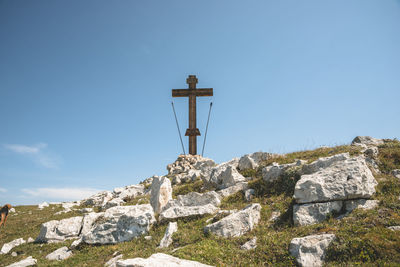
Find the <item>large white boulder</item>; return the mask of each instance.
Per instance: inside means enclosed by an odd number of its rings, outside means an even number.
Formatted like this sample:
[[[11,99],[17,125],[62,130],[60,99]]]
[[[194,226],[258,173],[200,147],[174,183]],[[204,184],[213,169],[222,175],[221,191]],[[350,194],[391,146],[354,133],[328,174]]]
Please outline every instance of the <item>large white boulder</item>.
[[[217,167],[212,170],[210,175],[209,184],[219,189],[223,189],[234,185],[240,182],[245,182],[246,178],[240,174],[234,166],[230,165],[226,165],[218,167]]]
[[[343,205],[343,201],[333,201],[335,202],[314,203],[294,205],[293,210],[293,220],[295,225],[301,225],[299,226],[309,225],[321,222],[327,219],[328,215],[336,212],[337,213],[341,211]]]
[[[4,244],[1,249],[0,252],[0,254],[6,254],[10,251],[15,247],[25,243],[27,242],[22,238],[19,238]]]
[[[246,182],[239,182],[234,185],[220,190],[216,191],[222,198],[227,197],[240,191],[244,191],[248,189],[248,183]]]
[[[146,259],[142,258],[138,258],[122,260],[117,261],[117,267],[167,267],[165,266],[172,267],[211,267],[210,265],[206,265],[195,261],[186,260],[177,258],[170,255],[165,254],[161,253],[157,253],[152,255]]]
[[[350,157],[349,153],[341,153],[343,154],[338,154],[328,157],[323,157],[316,160],[309,164],[306,164],[302,166],[301,174],[311,174],[323,169],[327,168],[338,162],[343,162],[346,160],[350,159]]]
[[[307,162],[303,160],[297,160],[297,161],[293,163],[283,164],[279,164],[275,162],[268,166],[263,168],[262,171],[262,176],[264,181],[268,182],[272,182],[277,180],[280,176],[284,174],[284,172],[291,168],[292,168],[303,165]]]
[[[306,175],[302,175],[300,180],[296,184],[294,192],[294,197],[297,203],[307,203],[355,199],[362,198],[370,198],[375,192],[376,181],[367,165],[363,156],[351,158],[346,158],[336,161],[325,168],[320,169],[314,173]]]
[[[81,202],[85,205],[92,206],[99,206],[99,207],[103,206],[108,202],[114,198],[114,196],[112,192],[108,191],[104,191],[97,193],[86,199]]]
[[[144,205],[126,206],[118,206],[108,209],[92,223],[92,226],[88,233],[84,234],[82,238],[85,243],[92,244],[113,244],[130,240],[148,232],[151,225],[155,222],[154,211],[150,204],[142,204]]]
[[[39,235],[36,240],[38,242],[52,243],[53,242],[62,242],[68,239],[74,238],[78,237],[82,227],[82,223],[83,217],[81,216],[74,217],[65,219],[59,221],[55,220],[50,221],[42,224]]]
[[[200,177],[209,177],[211,168],[215,166],[215,162],[211,159],[205,158],[199,155],[180,155],[177,160],[173,163],[167,166],[168,174],[169,177],[172,177],[172,184],[178,184],[182,182],[186,182],[193,181]]]
[[[368,136],[358,136],[354,138],[351,144],[353,145],[370,146],[378,146],[383,144],[385,142],[381,139],[379,139]]]
[[[242,170],[247,169],[253,169],[257,168],[262,161],[265,161],[276,155],[270,153],[264,152],[254,152],[256,153],[248,154],[247,154],[243,156],[239,159],[238,168],[238,169]]]
[[[166,229],[165,233],[161,241],[160,240],[159,248],[165,248],[172,244],[172,236],[176,231],[177,233],[178,227],[177,222],[170,222]]]
[[[319,235],[312,235],[300,238],[294,238],[291,242],[289,246],[289,251],[291,255],[295,257],[297,262],[300,266],[309,267],[318,267],[323,265],[323,261],[325,257],[326,251],[329,245],[335,238],[335,234],[323,234]]]
[[[96,212],[90,212],[92,213],[85,214],[83,218],[82,226],[81,231],[81,236],[88,234],[92,229],[95,225],[95,223],[100,217],[104,217],[104,212],[94,213]]]
[[[195,206],[186,206],[172,205],[172,206],[168,208],[163,210],[160,214],[159,219],[161,221],[168,221],[175,220],[179,218],[187,218],[192,217],[203,216],[209,214],[213,214],[215,213],[220,209],[211,204],[205,204],[207,205]]]
[[[55,260],[59,261],[64,260],[72,256],[72,251],[67,248],[68,247],[64,246],[54,251],[46,256],[46,259],[49,260]]]
[[[42,209],[46,207],[49,207],[49,203],[45,202],[42,203],[38,205],[38,209]]]
[[[207,225],[204,229],[205,233],[212,233],[222,237],[235,237],[240,236],[252,230],[259,221],[261,208],[260,204],[255,203],[249,205],[243,209],[228,216],[214,223]]]
[[[145,188],[143,184],[140,184],[136,185],[132,185],[123,187],[115,188],[114,188],[113,192],[114,198],[117,198],[127,201],[131,199],[144,194],[145,192]]]
[[[160,213],[163,208],[168,202],[168,201],[172,199],[172,189],[170,180],[167,177],[163,176],[162,177],[154,176],[153,179],[151,187],[151,191],[150,202],[156,214]]]
[[[32,258],[32,256],[30,256],[26,258],[25,259],[20,261],[7,266],[5,267],[26,267],[36,265],[37,261],[36,259]]]

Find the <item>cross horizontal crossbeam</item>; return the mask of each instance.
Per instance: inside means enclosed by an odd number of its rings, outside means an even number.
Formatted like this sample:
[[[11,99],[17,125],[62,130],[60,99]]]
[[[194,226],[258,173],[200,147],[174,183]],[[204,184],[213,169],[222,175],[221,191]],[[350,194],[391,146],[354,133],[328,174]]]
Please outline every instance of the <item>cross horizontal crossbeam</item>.
[[[200,96],[213,96],[213,89],[211,88],[204,88],[200,89],[172,89],[172,96],[175,97],[187,97],[191,95]]]

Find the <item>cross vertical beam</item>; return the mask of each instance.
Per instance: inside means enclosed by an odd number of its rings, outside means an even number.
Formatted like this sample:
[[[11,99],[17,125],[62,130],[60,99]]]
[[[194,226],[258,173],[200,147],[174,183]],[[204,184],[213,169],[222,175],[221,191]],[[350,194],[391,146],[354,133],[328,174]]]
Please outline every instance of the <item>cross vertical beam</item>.
[[[189,97],[189,127],[186,131],[185,136],[189,136],[189,154],[193,155],[197,155],[197,136],[200,136],[200,132],[197,127],[196,108],[196,96],[213,96],[213,88],[201,88],[197,89],[196,86],[198,80],[195,75],[189,75],[186,81],[189,86],[189,89],[172,89],[172,97]]]

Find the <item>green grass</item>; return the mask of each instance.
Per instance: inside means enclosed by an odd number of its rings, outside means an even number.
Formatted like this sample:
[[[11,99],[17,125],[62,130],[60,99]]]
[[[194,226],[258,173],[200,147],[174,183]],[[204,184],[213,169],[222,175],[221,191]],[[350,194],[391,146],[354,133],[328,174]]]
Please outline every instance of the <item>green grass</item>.
[[[173,243],[169,248],[159,249],[157,247],[168,224],[154,224],[149,233],[154,238],[147,240],[142,237],[123,243],[101,246],[83,245],[74,250],[71,258],[61,262],[45,261],[45,256],[60,247],[70,245],[72,240],[55,244],[25,244],[11,250],[17,252],[19,256],[0,255],[0,263],[6,265],[18,261],[28,256],[32,256],[38,260],[38,266],[101,266],[112,257],[113,252],[119,251],[125,258],[147,257],[157,252],[167,253],[181,258],[199,261],[203,263],[218,266],[296,266],[295,259],[288,254],[288,247],[292,238],[321,233],[334,233],[337,237],[327,251],[326,266],[400,266],[400,232],[393,232],[385,227],[400,224],[400,181],[389,174],[392,169],[399,168],[400,144],[395,140],[380,147],[379,167],[383,173],[375,176],[379,183],[374,198],[380,201],[379,208],[370,211],[356,210],[342,220],[331,218],[319,224],[297,227],[292,224],[293,195],[294,185],[300,177],[294,169],[288,171],[275,182],[267,183],[262,180],[261,167],[256,170],[245,170],[241,172],[246,176],[253,178],[248,187],[255,189],[255,196],[252,202],[260,203],[262,207],[260,223],[252,231],[240,237],[224,239],[213,235],[205,235],[203,229],[209,216],[178,221],[178,232],[173,235]],[[54,214],[63,208],[52,205],[40,211],[36,206],[22,206],[16,207],[18,215],[10,215],[7,227],[0,229],[0,245],[20,237],[26,239],[30,236],[36,239],[41,223],[54,219],[58,220],[64,218],[80,215],[77,211],[55,216]],[[310,162],[319,158],[345,152],[355,155],[360,153],[359,147],[340,146],[332,148],[320,148],[315,150],[295,152],[263,163],[263,167],[275,161],[281,163],[290,163],[299,158]],[[241,191],[222,200],[221,209],[240,209],[248,205]],[[199,192],[203,191],[203,182],[198,180],[194,182],[174,186],[174,197],[193,191]],[[254,236],[258,238],[256,249],[251,251],[240,251],[240,246]],[[129,204],[148,203],[148,198],[139,197],[129,200]],[[269,220],[273,211],[279,211],[281,215],[275,223]]]

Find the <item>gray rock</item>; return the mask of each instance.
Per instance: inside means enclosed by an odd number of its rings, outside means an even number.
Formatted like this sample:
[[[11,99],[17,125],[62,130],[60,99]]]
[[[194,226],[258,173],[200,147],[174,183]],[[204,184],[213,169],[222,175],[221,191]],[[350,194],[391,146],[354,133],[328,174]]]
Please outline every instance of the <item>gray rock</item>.
[[[166,177],[165,176],[161,177],[155,176],[154,178],[153,176],[153,181],[151,187],[151,191],[150,202],[156,214],[160,213],[163,208],[168,202],[168,201],[172,199],[172,189],[170,180]]]
[[[368,210],[376,208],[379,204],[379,201],[377,200],[357,199],[359,200],[353,200],[345,201],[345,208],[347,212],[350,212],[357,208],[361,209]]]
[[[143,184],[138,184],[140,185],[132,185],[123,187],[115,188],[114,188],[113,192],[114,198],[118,198],[124,201],[127,201],[131,199],[145,194],[145,188]]]
[[[204,228],[205,233],[212,233],[222,237],[235,237],[240,236],[252,230],[256,224],[258,224],[260,217],[260,212],[261,208],[260,204],[257,203],[249,205],[243,209],[224,218],[212,224],[208,225]]]
[[[262,152],[254,152],[256,153],[248,154],[247,154],[241,157],[238,164],[238,169],[242,170],[247,169],[253,169],[257,168],[262,161],[265,161],[271,158],[277,156],[275,155],[270,153]]]
[[[174,220],[180,218],[187,218],[192,217],[203,216],[209,214],[213,214],[215,213],[220,209],[211,204],[205,204],[207,205],[197,206],[173,206],[169,208],[164,210],[160,213],[159,220],[162,221],[169,221]]]
[[[4,244],[1,249],[0,252],[0,254],[6,254],[13,249],[13,248],[23,244],[27,242],[22,238],[19,238]]]
[[[115,267],[118,265],[116,265],[118,260],[121,260],[123,256],[121,253],[120,255],[118,255],[112,258],[108,261],[105,263],[104,267]]]
[[[208,191],[210,192],[203,193],[191,192],[185,195],[178,195],[177,199],[181,206],[200,206],[208,204],[211,204],[215,206],[219,206],[221,203],[221,198],[219,194],[214,191]]]
[[[335,201],[333,202],[317,203],[313,203],[298,205],[294,205],[293,210],[293,220],[295,225],[301,225],[299,226],[309,225],[321,222],[325,220],[328,216],[334,212],[340,212],[342,207],[343,203],[342,201]]]
[[[55,260],[59,261],[64,260],[72,256],[72,251],[71,251],[66,247],[62,247],[58,249],[47,255],[46,258],[48,260]]]
[[[25,259],[20,261],[7,266],[5,267],[24,267],[36,265],[37,261],[36,259],[32,258],[32,256],[30,256]]]
[[[72,242],[71,246],[69,246],[73,249],[77,248],[80,244],[82,244],[83,241],[82,238],[80,238]]]
[[[278,220],[281,215],[281,212],[277,211],[273,211],[271,214],[271,216],[269,220],[267,221],[270,222],[274,222]]]
[[[84,205],[101,207],[114,198],[113,193],[109,191],[103,191],[98,193],[97,193],[86,199],[82,201]]]
[[[105,210],[108,209],[112,207],[119,206],[125,203],[125,201],[119,198],[115,198],[103,204],[101,208],[103,209],[101,210]]]
[[[255,194],[255,190],[253,189],[247,189],[245,192],[245,199],[247,202],[251,202]]]
[[[297,167],[303,165],[307,161],[300,160],[295,161],[297,162],[286,164],[279,164],[275,162],[271,165],[266,167],[262,169],[262,176],[264,181],[268,182],[272,182],[277,180],[280,176],[284,174],[284,172],[291,168]]]
[[[41,225],[40,233],[36,240],[38,242],[52,243],[55,242],[62,242],[68,239],[74,238],[78,237],[82,227],[82,222],[83,218],[82,216],[73,217],[61,220],[60,221],[54,220],[47,222]]]
[[[11,255],[13,257],[15,257],[19,255],[15,252],[12,252]]]
[[[387,228],[393,231],[400,231],[400,226],[390,226],[388,227]]]
[[[294,197],[297,203],[305,203],[331,201],[356,199],[361,198],[370,198],[375,192],[375,187],[377,183],[366,163],[364,157],[360,156],[361,157],[350,158],[344,157],[344,160],[338,160],[324,168],[320,169],[314,173],[306,175],[302,175],[300,180],[296,184],[294,192]],[[324,166],[329,161],[325,159]],[[313,163],[309,165],[315,165]],[[315,170],[317,168],[311,168]]]
[[[312,235],[300,238],[294,238],[291,242],[289,246],[289,251],[291,255],[295,257],[297,262],[300,266],[309,267],[317,267],[323,265],[323,261],[325,257],[326,251],[330,243],[336,238],[334,234],[323,234],[319,235]]]
[[[157,253],[152,255],[147,259],[141,258],[137,258],[117,261],[116,267],[121,267],[162,267],[166,266],[171,267],[209,267],[211,266],[194,261],[186,260],[177,258],[170,255],[165,254],[161,253]]]
[[[385,142],[381,139],[377,139],[369,136],[358,136],[354,138],[351,144],[354,145],[359,145],[374,146],[378,146],[383,144]]]
[[[232,186],[240,182],[245,182],[246,178],[241,175],[234,166],[230,165],[227,165],[222,167],[214,168],[211,173],[209,182],[212,186],[217,188],[220,189],[224,189],[228,187]]]
[[[400,169],[394,169],[396,170],[392,170],[391,174],[395,177],[399,179],[400,179]]]
[[[83,242],[90,244],[113,244],[126,241],[129,241],[148,232],[151,226],[155,221],[154,213],[150,204],[142,204],[144,205],[126,206],[118,206],[108,209],[93,222],[90,231],[82,236]]]
[[[173,233],[177,232],[178,229],[177,222],[170,222],[161,241],[160,240],[159,248],[165,248],[171,245],[172,243],[172,237]]]
[[[95,223],[100,217],[104,216],[105,213],[103,212],[96,213],[94,212],[90,212],[92,213],[85,214],[83,218],[82,226],[81,231],[81,236],[85,235],[91,231],[94,226],[95,228]]]
[[[182,182],[188,182],[193,181],[201,177],[209,177],[211,168],[215,166],[215,162],[211,159],[205,158],[199,155],[180,155],[177,160],[173,163],[167,166],[168,174],[169,177],[172,177],[172,184],[178,184]]]
[[[83,208],[79,211],[82,213],[89,213],[93,212],[93,208]]]
[[[145,236],[144,239],[147,240],[152,240],[152,236]]]
[[[221,190],[218,190],[217,193],[222,197],[227,197],[240,191],[243,191],[247,189],[248,187],[248,183],[246,182],[239,182],[234,185]]]
[[[256,241],[257,243],[257,237],[255,237],[253,238],[244,244],[240,247],[243,250],[251,250],[256,248],[257,246]]]
[[[343,154],[339,154],[328,157],[324,157],[320,158],[313,162],[309,164],[304,164],[302,167],[301,173],[304,174],[311,174],[327,168],[338,162],[343,162],[346,160],[350,159],[350,157],[349,153],[341,153]]]

